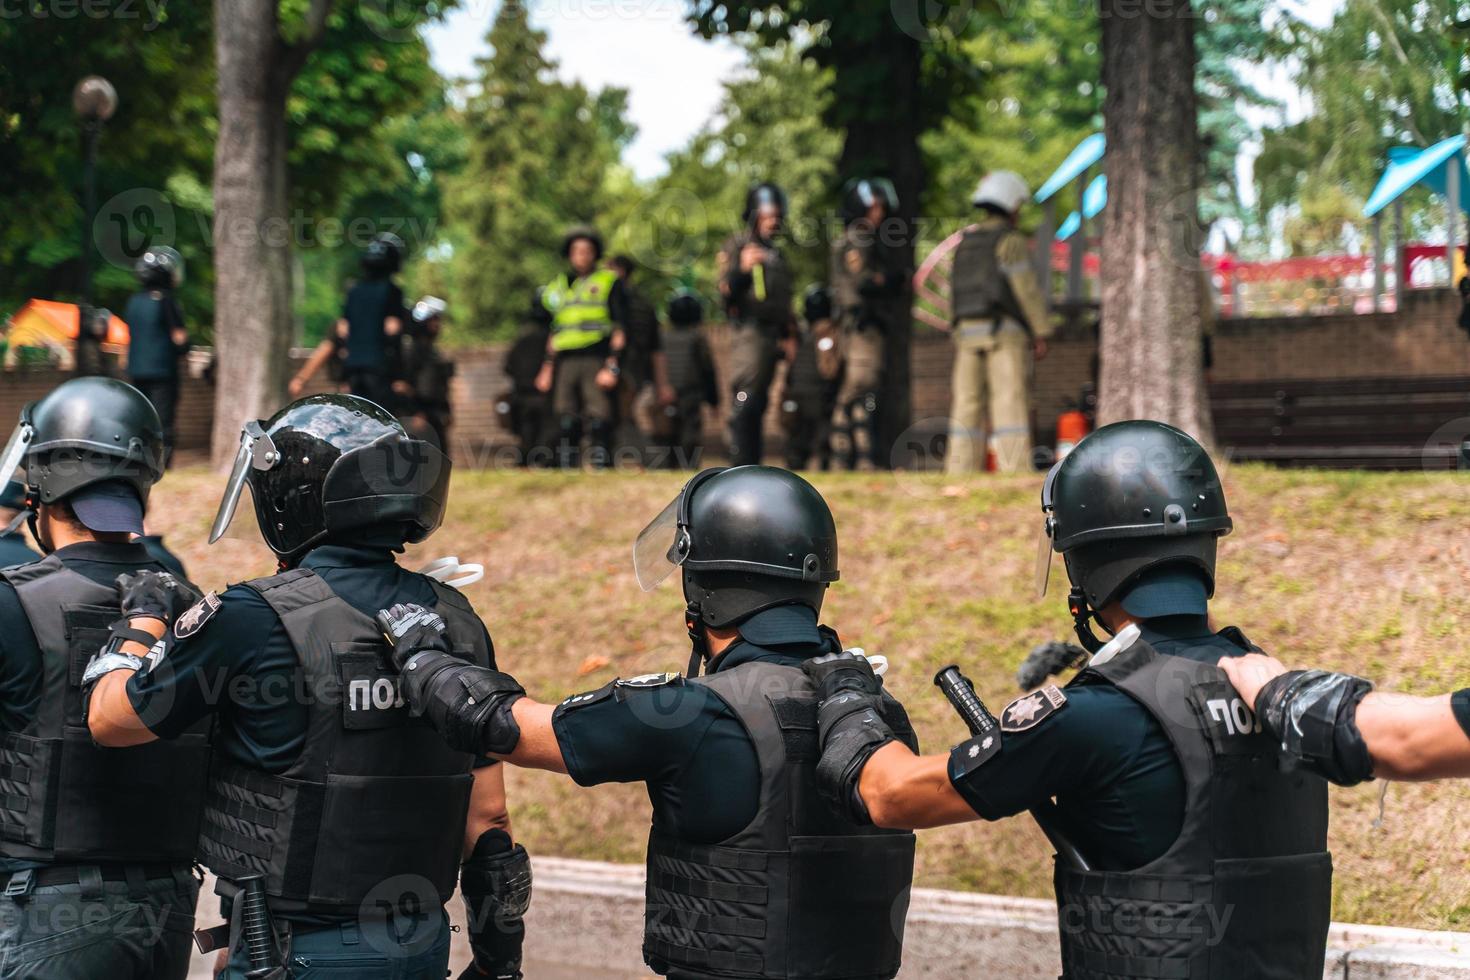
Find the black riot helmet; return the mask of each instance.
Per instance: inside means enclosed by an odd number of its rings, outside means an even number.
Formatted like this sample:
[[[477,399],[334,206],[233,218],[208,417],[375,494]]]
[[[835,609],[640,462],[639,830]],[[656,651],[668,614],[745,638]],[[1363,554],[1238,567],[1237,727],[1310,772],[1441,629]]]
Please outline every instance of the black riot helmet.
[[[440,525],[446,504],[451,464],[447,457],[429,443],[412,438],[394,417],[371,401],[350,395],[312,395],[289,404],[265,422],[253,421],[244,425],[239,452],[209,538],[218,541],[231,522],[243,487],[249,485],[260,532],[271,549],[288,563],[326,539],[350,541],[371,535],[376,542],[387,531],[396,543],[422,542]]]
[[[369,243],[362,256],[361,263],[364,270],[368,275],[379,278],[391,275],[399,271],[406,251],[403,241],[396,235],[391,233],[383,233],[378,235]]]
[[[695,674],[706,655],[704,627],[723,628],[733,627],[761,610],[796,603],[819,613],[827,586],[838,579],[836,523],[824,499],[808,482],[788,470],[757,465],[706,469],[691,479],[673,501],[642,531],[634,545],[634,567],[640,586],[649,591],[678,567],[682,571],[688,630],[694,645],[689,672]]]
[[[809,325],[819,320],[830,319],[833,314],[831,294],[829,289],[821,284],[811,284],[803,293],[803,316]]]
[[[176,288],[182,283],[184,268],[182,258],[176,250],[166,245],[146,250],[135,262],[134,271],[141,284],[148,289]]]
[[[748,191],[742,213],[742,221],[748,228],[753,227],[757,214],[764,209],[773,208],[785,219],[788,207],[785,192],[773,182],[762,182],[755,185]]]
[[[60,500],[84,488],[105,481],[119,481],[132,487],[145,507],[151,487],[162,477],[164,460],[163,430],[157,413],[147,398],[134,387],[116,379],[92,376],[68,380],[22,410],[18,426],[0,456],[0,479],[9,479],[17,466],[24,464],[29,507]]]
[[[849,224],[865,216],[872,205],[881,202],[885,208],[885,215],[890,216],[894,214],[899,204],[897,193],[892,182],[886,178],[862,178],[849,181],[843,188],[841,215],[844,225]]]
[[[1044,537],[1038,559],[1038,590],[1044,594],[1052,550],[1062,554],[1072,588],[1068,602],[1081,642],[1093,651],[1101,645],[1089,628],[1096,611],[1119,598],[1144,575],[1166,566],[1192,569],[1203,576],[1207,595],[1214,591],[1217,539],[1233,529],[1218,472],[1203,447],[1186,433],[1156,420],[1133,420],[1106,425],[1086,437],[1050,471],[1043,488]]]
[[[561,245],[561,254],[564,259],[569,257],[572,244],[578,240],[586,240],[594,247],[595,259],[599,259],[603,256],[604,246],[602,237],[594,228],[584,225],[578,225],[568,229],[563,237]]]
[[[688,290],[679,290],[669,300],[666,307],[667,316],[671,323],[680,326],[689,326],[696,325],[703,320],[703,305],[698,295]]]

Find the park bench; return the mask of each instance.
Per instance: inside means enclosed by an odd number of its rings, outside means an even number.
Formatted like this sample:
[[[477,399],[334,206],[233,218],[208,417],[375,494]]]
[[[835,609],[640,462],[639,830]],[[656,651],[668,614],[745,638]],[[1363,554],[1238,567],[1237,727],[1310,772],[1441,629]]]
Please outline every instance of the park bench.
[[[1234,460],[1268,462],[1286,466],[1409,470],[1420,469],[1454,469],[1460,465],[1460,444],[1470,437],[1470,376],[1438,376],[1330,379],[1291,379],[1211,383],[1209,387],[1217,444]]]

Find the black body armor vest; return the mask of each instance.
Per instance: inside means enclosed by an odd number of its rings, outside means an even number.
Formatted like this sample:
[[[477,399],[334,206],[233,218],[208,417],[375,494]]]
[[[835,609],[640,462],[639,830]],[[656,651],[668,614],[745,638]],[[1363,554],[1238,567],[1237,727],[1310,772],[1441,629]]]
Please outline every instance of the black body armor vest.
[[[472,755],[451,750],[423,718],[409,716],[381,631],[371,619],[351,606],[309,569],[297,569],[249,583],[279,615],[296,653],[309,702],[308,733],[300,756],[285,772],[274,774],[219,762],[212,773],[200,846],[203,863],[224,879],[263,874],[274,913],[356,914],[367,895],[390,878],[404,878],[402,891],[436,891],[442,904],[454,892],[472,783]],[[445,619],[454,651],[475,664],[490,664],[482,625],[460,593],[434,581],[438,613]]]
[[[782,252],[772,243],[761,243],[748,231],[731,238],[725,249],[731,268],[738,268],[740,251],[745,245],[753,243],[762,244],[770,253],[758,271],[753,268],[751,287],[735,298],[730,311],[732,320],[745,324],[754,323],[766,331],[779,336],[790,319],[794,294],[794,284],[791,270]]]
[[[119,749],[96,746],[88,729],[80,682],[88,661],[108,640],[111,625],[120,615],[116,591],[69,569],[54,554],[38,562],[0,572],[17,593],[42,654],[43,680],[35,715],[24,730],[0,735],[0,850],[6,857],[49,863],[191,863],[194,858],[204,797],[209,754],[207,723],[175,739]]]
[[[761,773],[760,804],[754,819],[736,835],[715,845],[695,844],[654,831],[649,842],[644,957],[655,972],[687,978],[767,978],[775,980],[890,980],[898,971],[913,868],[915,842],[913,833],[857,826],[839,816],[816,794],[815,769],[819,754],[815,690],[801,669],[754,661],[689,682],[705,685],[732,709],[744,725],[757,754]],[[907,744],[916,744],[905,713],[893,700],[886,718]]]
[[[1327,848],[1327,786],[1324,780],[1301,771],[1282,771],[1276,747],[1216,665],[1158,653],[1140,639],[1109,661],[1084,669],[1072,684],[1106,683],[1125,692],[1153,715],[1170,738],[1187,782],[1183,829],[1169,851],[1148,864],[1128,872],[1081,872],[1059,863],[1056,872],[1065,980],[1124,980],[1128,978],[1175,978],[1181,980],[1298,980],[1322,976],[1330,917],[1332,864]]]
[[[964,233],[954,253],[951,281],[951,319],[1010,317],[1030,329],[1011,288],[1009,280],[1000,267],[997,256],[998,245],[1005,235],[1013,233],[1013,229],[1001,224],[975,228]]]

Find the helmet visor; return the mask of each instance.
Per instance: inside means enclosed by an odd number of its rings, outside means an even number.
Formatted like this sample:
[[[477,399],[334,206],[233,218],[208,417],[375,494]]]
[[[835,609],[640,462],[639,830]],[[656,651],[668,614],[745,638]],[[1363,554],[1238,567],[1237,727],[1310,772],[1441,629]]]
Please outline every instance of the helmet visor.
[[[1063,461],[1058,461],[1050,470],[1044,482],[1041,494],[1041,504],[1044,515],[1044,521],[1038,538],[1034,578],[1037,599],[1045,597],[1049,583],[1049,575],[1054,553],[1053,538],[1054,486]]]
[[[681,490],[640,533],[634,542],[633,551],[634,572],[643,591],[650,591],[666,578],[687,558],[689,551],[687,529],[681,528],[679,520],[683,495]]]
[[[27,450],[34,438],[34,429],[28,419],[23,416],[0,454],[0,485],[9,481],[23,461]]]
[[[228,481],[212,526],[209,540],[211,544],[219,540],[229,528],[236,512],[239,500],[251,470],[269,470],[275,463],[277,456],[273,442],[263,429],[258,421],[249,421],[242,430],[240,446]]]

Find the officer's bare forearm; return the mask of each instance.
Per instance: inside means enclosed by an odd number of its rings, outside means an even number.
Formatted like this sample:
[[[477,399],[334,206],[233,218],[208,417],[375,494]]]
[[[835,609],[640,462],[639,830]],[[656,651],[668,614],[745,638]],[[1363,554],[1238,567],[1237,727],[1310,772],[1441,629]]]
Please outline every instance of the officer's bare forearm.
[[[94,742],[105,747],[128,747],[153,741],[157,738],[139,718],[127,695],[126,682],[136,671],[118,669],[109,672],[97,680],[88,703],[88,726]],[[160,620],[146,617],[137,617],[129,620],[129,626],[161,638],[167,626]],[[119,645],[118,652],[142,658],[148,655],[149,649],[136,640],[127,640]]]
[[[565,774],[568,769],[552,725],[554,706],[540,703],[527,697],[517,700],[511,707],[512,714],[520,730],[520,738],[511,754],[493,756],[520,767],[540,769]]]
[[[463,856],[466,860],[473,854],[476,844],[484,833],[497,828],[511,836],[511,823],[508,812],[504,781],[504,765],[490,765],[475,770],[473,774],[474,782],[466,822]]]
[[[874,824],[882,828],[916,830],[972,821],[978,816],[953,787],[948,774],[948,756],[917,756],[902,743],[894,740],[875,752],[865,764],[859,780],[859,792]]]
[[[1373,761],[1373,772],[1376,777],[1390,780],[1415,781],[1454,777],[1470,777],[1470,739],[1455,718],[1451,705],[1451,696],[1419,697],[1385,692],[1366,695],[1358,706],[1356,721]]]

